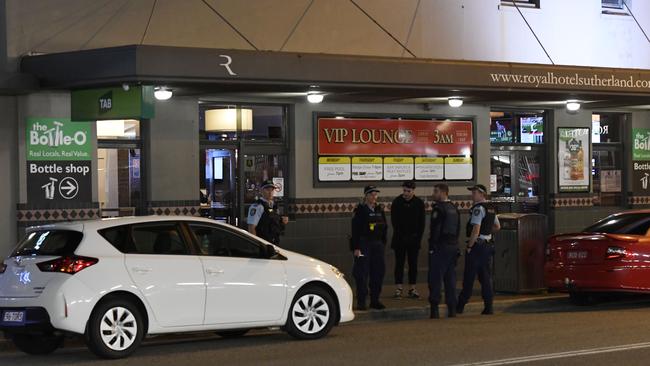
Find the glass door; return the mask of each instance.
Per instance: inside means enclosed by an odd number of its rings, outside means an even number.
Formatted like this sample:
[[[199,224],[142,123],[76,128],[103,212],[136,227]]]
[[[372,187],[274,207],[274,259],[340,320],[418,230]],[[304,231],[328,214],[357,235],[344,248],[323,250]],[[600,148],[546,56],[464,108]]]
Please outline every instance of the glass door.
[[[101,213],[102,217],[129,216],[137,215],[137,209],[142,206],[142,185],[140,164],[141,160],[141,150],[137,148],[98,148],[98,195]]]
[[[544,201],[545,193],[543,179],[543,161],[542,157],[543,149],[522,148],[517,150],[491,150],[491,172],[490,187],[492,200],[497,206],[499,212],[544,212],[544,207],[540,204]]]
[[[237,188],[238,182],[238,148],[222,148],[216,147],[214,148],[205,148],[200,150],[200,203],[201,201],[200,210],[201,216],[211,218],[229,224],[237,225],[238,217],[238,192]]]

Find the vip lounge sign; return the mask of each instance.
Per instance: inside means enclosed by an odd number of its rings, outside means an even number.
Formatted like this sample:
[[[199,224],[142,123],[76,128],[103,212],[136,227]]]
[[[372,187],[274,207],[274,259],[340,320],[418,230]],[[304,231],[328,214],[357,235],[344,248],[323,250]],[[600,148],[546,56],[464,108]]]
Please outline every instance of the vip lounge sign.
[[[28,203],[48,206],[53,203],[76,202],[92,202],[92,184],[91,163],[92,159],[91,126],[90,122],[72,122],[68,119],[38,118],[28,118],[26,125],[26,158]]]

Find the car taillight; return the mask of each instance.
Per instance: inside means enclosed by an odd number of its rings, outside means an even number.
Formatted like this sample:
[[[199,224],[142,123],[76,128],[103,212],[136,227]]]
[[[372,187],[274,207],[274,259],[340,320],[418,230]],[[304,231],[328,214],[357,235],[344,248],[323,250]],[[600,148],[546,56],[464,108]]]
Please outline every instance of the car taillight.
[[[624,258],[629,255],[625,248],[615,246],[611,246],[607,248],[606,257],[607,260],[620,259]]]
[[[97,263],[99,259],[87,257],[67,256],[36,264],[42,272],[59,272],[63,273],[74,274],[80,271]]]
[[[0,274],[4,273],[7,267],[7,265],[3,263],[0,263]]]

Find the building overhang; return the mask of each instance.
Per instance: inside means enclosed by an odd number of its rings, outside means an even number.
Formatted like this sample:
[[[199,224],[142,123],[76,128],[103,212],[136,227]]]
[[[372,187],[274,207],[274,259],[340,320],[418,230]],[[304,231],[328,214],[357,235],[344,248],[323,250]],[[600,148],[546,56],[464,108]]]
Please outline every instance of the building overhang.
[[[177,85],[188,93],[196,95],[213,91],[297,91],[315,85],[324,90],[375,93],[394,99],[423,98],[454,93],[473,95],[484,101],[488,95],[495,96],[494,100],[517,99],[535,100],[550,95],[610,100],[612,105],[625,105],[648,104],[644,101],[650,94],[650,71],[644,70],[529,64],[353,56],[257,51],[136,45],[51,54],[24,56],[21,61],[21,71],[37,78],[42,89],[75,89],[114,85],[124,83]]]

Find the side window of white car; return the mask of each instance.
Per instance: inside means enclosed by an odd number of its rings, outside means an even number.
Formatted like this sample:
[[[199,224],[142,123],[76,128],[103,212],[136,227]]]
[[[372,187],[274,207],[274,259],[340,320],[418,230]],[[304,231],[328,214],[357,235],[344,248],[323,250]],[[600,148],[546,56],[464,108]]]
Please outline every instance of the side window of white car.
[[[262,247],[259,245],[233,232],[216,227],[204,225],[189,224],[190,229],[194,234],[198,242],[197,243],[203,255],[218,256],[224,256],[250,258],[259,258],[263,257]]]
[[[190,254],[190,251],[182,236],[176,223],[172,222],[168,223],[140,224],[132,226],[132,235],[134,250],[135,253],[142,254],[182,255]]]

